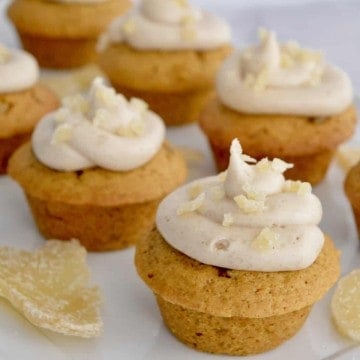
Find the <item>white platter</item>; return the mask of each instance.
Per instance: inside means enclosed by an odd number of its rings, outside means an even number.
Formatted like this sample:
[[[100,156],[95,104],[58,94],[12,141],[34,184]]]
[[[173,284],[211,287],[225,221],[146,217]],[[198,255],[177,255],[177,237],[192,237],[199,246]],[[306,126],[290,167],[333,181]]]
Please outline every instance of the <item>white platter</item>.
[[[176,340],[164,327],[152,294],[136,275],[133,263],[134,249],[130,249],[123,251],[88,255],[88,261],[93,277],[93,282],[99,284],[103,291],[105,300],[102,310],[104,325],[104,334],[100,339],[86,340],[67,337],[34,327],[22,317],[5,301],[0,300],[0,359],[5,360],[10,359],[93,360],[110,359],[153,360],[191,360],[230,359],[226,356],[216,356],[200,353],[186,347]],[[331,321],[329,306],[332,291],[323,300],[316,304],[304,326],[296,336],[277,349],[267,353],[242,359],[283,360],[287,359],[298,360],[302,359],[313,360],[324,359],[341,350],[351,346],[350,342],[338,335]],[[334,162],[325,181],[314,189],[323,204],[324,214],[321,226],[324,231],[331,235],[342,254],[342,274],[348,273],[352,269],[360,266],[359,244],[351,211],[342,189],[344,173]],[[0,245],[8,245],[25,249],[33,249],[42,245],[44,241],[35,227],[23,194],[18,185],[5,175],[0,180]],[[243,10],[240,18],[247,27],[241,32],[241,21],[236,21],[236,11],[240,12],[240,6],[234,1],[218,1],[199,1],[227,16],[234,27],[236,41],[240,43],[253,36],[254,30],[260,25],[276,27],[276,21],[294,13],[294,7],[264,8]],[[169,137],[172,143],[201,151],[204,157],[193,174],[197,176],[205,176],[214,173],[214,165],[205,139],[196,125],[169,130]],[[0,40],[10,45],[15,45],[17,40],[9,24],[4,19],[4,11],[7,1],[0,0]],[[345,360],[360,359],[360,351],[356,348],[350,352],[335,358]],[[298,38],[294,32],[294,23],[288,21],[289,37],[302,40],[304,33],[298,28]],[[281,22],[279,26],[283,35],[286,34],[286,22]],[[327,47],[333,58],[340,59],[331,46]],[[307,9],[311,9],[312,4],[296,8],[303,13]],[[342,45],[341,51],[346,51],[347,45],[352,53],[351,43]],[[356,68],[350,66],[348,71],[356,77]],[[325,40],[325,44],[330,44],[330,35]],[[313,7],[320,14],[319,4]],[[249,16],[253,17],[254,23],[250,23]],[[353,141],[360,140],[358,133]],[[244,11],[248,11],[250,15],[246,16]],[[347,15],[352,12],[348,8]],[[318,40],[311,40],[316,44]],[[360,77],[354,80],[360,81]]]

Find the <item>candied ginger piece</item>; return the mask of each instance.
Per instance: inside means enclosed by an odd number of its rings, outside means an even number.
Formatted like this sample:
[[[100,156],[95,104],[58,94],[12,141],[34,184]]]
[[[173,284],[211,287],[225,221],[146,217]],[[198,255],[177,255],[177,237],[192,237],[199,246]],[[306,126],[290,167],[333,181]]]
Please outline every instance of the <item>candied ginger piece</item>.
[[[234,219],[232,214],[230,213],[225,213],[223,219],[222,225],[225,227],[231,226],[234,222]]]
[[[278,239],[279,241],[279,234],[266,227],[267,228],[262,229],[261,231],[256,238],[252,240],[251,246],[255,249],[259,251],[268,251],[274,249],[277,245]]]
[[[205,198],[205,194],[206,193],[202,192],[194,199],[187,202],[183,204],[177,209],[177,213],[178,215],[182,215],[188,213],[194,212],[202,206],[204,202]]]
[[[353,271],[339,280],[331,301],[331,309],[334,322],[340,333],[354,340],[359,341],[360,339],[360,269],[358,269]]]
[[[256,200],[250,199],[243,195],[239,195],[235,197],[234,198],[234,202],[235,201],[239,208],[247,214],[261,212],[265,210],[266,210],[265,200]]]
[[[89,270],[86,264],[86,250],[75,240],[68,242],[56,240],[48,240],[43,247],[33,252],[29,252],[7,247],[0,247],[0,296],[5,298],[34,325],[67,335],[79,336],[84,338],[99,336],[102,331],[102,322],[99,312],[101,297],[100,288],[89,286]]]

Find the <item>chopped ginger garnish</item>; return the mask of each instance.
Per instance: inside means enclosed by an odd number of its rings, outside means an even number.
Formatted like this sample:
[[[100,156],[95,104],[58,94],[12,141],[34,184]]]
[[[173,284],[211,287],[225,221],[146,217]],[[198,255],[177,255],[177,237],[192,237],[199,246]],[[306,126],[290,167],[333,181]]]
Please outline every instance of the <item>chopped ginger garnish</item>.
[[[101,302],[101,296],[99,287],[89,287],[89,270],[86,264],[86,250],[75,240],[67,242],[56,240],[48,240],[43,247],[33,252],[29,252],[7,247],[0,247],[0,296],[5,298],[34,325],[67,335],[86,337],[92,337],[99,336],[102,331],[102,322],[99,312],[99,306]]]
[[[234,219],[232,214],[230,213],[225,213],[223,219],[222,225],[225,227],[231,226],[234,222]]]
[[[268,251],[274,249],[277,245],[278,240],[280,235],[276,233],[270,229],[266,227],[266,228],[262,229],[258,236],[253,240],[251,244],[252,248],[253,248],[259,251]]]
[[[205,193],[201,193],[194,199],[187,202],[183,204],[178,208],[177,213],[178,215],[182,215],[184,214],[193,212],[200,208],[202,206],[205,199]]]
[[[248,214],[251,213],[261,212],[265,210],[266,210],[265,201],[263,200],[258,200],[250,199],[243,195],[239,195],[235,197],[234,196],[234,200],[238,206],[241,210]]]
[[[293,181],[295,180],[286,180],[284,186],[283,191],[288,192],[293,192],[298,194],[299,195],[303,195],[310,194],[312,190],[312,188],[311,184],[307,182],[303,182],[299,180]]]

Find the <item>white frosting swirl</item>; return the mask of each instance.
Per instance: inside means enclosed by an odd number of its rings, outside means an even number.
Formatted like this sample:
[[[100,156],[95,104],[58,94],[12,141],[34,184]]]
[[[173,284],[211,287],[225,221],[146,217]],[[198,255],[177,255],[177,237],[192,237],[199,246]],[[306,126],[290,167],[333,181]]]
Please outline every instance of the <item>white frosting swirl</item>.
[[[6,93],[20,91],[30,88],[38,81],[39,75],[39,68],[36,60],[31,54],[19,49],[9,49],[0,43],[0,93]]]
[[[350,79],[342,70],[324,62],[320,53],[307,49],[301,48],[295,41],[280,45],[273,32],[264,32],[259,45],[247,49],[243,52],[238,52],[226,59],[217,76],[217,87],[218,95],[222,103],[235,110],[240,112],[256,114],[288,114],[308,116],[328,116],[341,112],[352,103],[353,96],[352,87]]]
[[[237,270],[262,271],[281,271],[298,270],[308,267],[315,261],[323,246],[324,236],[318,226],[322,216],[322,208],[319,199],[311,193],[311,184],[286,180],[282,173],[291,166],[277,158],[272,161],[265,159],[258,162],[244,155],[238,142],[234,140],[231,147],[231,157],[225,180],[221,178],[226,174],[201,179],[180,188],[165,198],[159,206],[156,219],[157,228],[167,242],[178,250],[202,263]],[[246,162],[254,162],[253,166]]]
[[[64,99],[62,108],[45,116],[38,124],[33,132],[32,141],[33,151],[40,162],[53,169],[61,171],[74,171],[97,166],[106,169],[116,171],[127,171],[141,166],[149,161],[159,150],[164,140],[165,134],[165,127],[160,117],[147,109],[147,104],[141,100],[133,98],[129,102],[121,95],[115,93],[114,89],[104,85],[102,79],[98,78],[94,81],[87,97],[79,95]]]
[[[143,0],[137,8],[114,21],[109,27],[106,33],[101,36],[98,46],[99,51],[103,50],[111,43],[116,43],[125,42],[135,48],[140,49],[182,50],[187,49],[197,49],[202,50],[215,48],[231,42],[231,34],[230,29],[226,22],[212,14],[203,11],[190,5],[187,0]]]

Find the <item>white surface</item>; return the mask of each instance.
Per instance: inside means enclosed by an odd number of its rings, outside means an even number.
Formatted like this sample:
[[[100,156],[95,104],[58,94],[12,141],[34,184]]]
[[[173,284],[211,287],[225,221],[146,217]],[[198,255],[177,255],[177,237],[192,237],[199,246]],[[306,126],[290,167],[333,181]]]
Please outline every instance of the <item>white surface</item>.
[[[103,289],[105,300],[102,310],[105,327],[104,336],[95,340],[85,340],[66,337],[36,328],[21,317],[4,301],[0,301],[0,358],[4,360],[11,359],[91,360],[114,359],[153,360],[191,360],[230,359],[225,356],[216,356],[200,353],[186,347],[172,337],[163,325],[152,294],[137,276],[133,264],[134,249],[123,251],[100,254],[89,254],[88,260],[92,271],[94,281]],[[325,48],[327,53],[351,74],[355,84],[360,84],[360,70],[357,66],[360,43],[355,40],[355,35],[360,33],[359,13],[360,3],[342,0],[343,7],[334,2],[276,7],[254,5],[244,10],[240,10],[240,4],[245,2],[208,0],[208,6],[226,15],[234,27],[236,40],[241,43],[254,39],[256,27],[264,25],[276,29],[284,39],[293,37],[309,45]],[[338,335],[331,322],[329,304],[330,294],[315,306],[305,325],[297,335],[276,350],[256,356],[241,358],[256,360],[303,360],[319,360],[347,347],[351,344]],[[323,202],[324,214],[322,225],[323,230],[331,235],[342,252],[342,274],[360,265],[359,245],[351,212],[342,190],[343,173],[333,164],[324,182],[314,190]],[[3,175],[0,179],[0,243],[26,249],[31,249],[43,245],[43,240],[36,230],[21,190],[11,179]],[[204,138],[196,126],[192,126],[170,130],[169,135],[174,143],[204,151],[205,158],[196,171],[196,175],[209,175],[215,170]],[[16,44],[16,38],[8,23],[0,16],[0,40],[8,44]],[[360,359],[360,351],[354,348],[352,352],[338,358],[342,360]],[[0,0],[1,15],[7,1]],[[313,30],[318,27],[315,38]],[[205,4],[205,0],[197,2]]]

